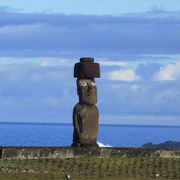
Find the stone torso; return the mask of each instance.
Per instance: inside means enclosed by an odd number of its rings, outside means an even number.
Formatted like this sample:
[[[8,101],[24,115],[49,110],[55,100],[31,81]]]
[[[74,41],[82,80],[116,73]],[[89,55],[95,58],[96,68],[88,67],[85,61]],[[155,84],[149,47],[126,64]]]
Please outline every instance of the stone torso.
[[[75,124],[74,124],[77,129],[78,134],[79,132],[80,138],[80,142],[83,143],[93,142],[96,138],[98,134],[98,129],[99,113],[97,108],[96,105],[81,104],[79,103],[74,107],[73,116],[74,116]]]

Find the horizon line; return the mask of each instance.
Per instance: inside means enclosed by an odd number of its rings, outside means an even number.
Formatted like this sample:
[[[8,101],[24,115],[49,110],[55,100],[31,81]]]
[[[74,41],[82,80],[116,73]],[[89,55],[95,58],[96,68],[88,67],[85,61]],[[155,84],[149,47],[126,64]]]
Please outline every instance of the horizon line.
[[[148,127],[146,126],[151,127],[180,127],[180,125],[169,125],[165,124],[167,125],[157,124],[158,125],[154,124],[127,124],[111,123],[101,123],[98,125],[106,126],[110,125],[111,126],[131,126],[138,127],[136,126],[144,127]],[[27,124],[42,125],[49,125],[47,124],[52,125],[72,125],[73,127],[73,123],[66,123],[50,122],[9,122],[11,121],[7,122],[2,121],[1,123],[0,121],[0,124],[25,124],[29,125]]]

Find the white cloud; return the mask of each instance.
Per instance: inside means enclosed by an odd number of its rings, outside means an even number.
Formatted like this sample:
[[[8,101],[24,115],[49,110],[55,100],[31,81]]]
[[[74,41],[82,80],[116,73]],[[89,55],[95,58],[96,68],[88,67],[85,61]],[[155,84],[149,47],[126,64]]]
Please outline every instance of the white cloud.
[[[127,66],[127,63],[123,61],[114,61],[102,60],[97,61],[102,65],[107,66]]]
[[[178,97],[179,93],[180,92],[176,89],[170,88],[168,88],[166,89],[161,92],[156,94],[155,98],[158,98],[158,100],[164,100],[165,101],[170,99],[174,99]]]
[[[40,62],[40,65],[44,67],[49,66],[49,61],[48,60],[44,60]]]
[[[135,91],[138,91],[140,88],[140,86],[135,84],[130,87]]]
[[[41,33],[41,28],[45,28],[46,30],[50,30],[47,28],[51,28],[50,27],[41,23],[38,24],[22,25],[15,26],[17,25],[9,25],[1,27],[0,28],[0,35],[12,35],[16,34],[21,35],[31,34],[32,32],[36,30],[38,32],[36,33]]]
[[[53,59],[49,60],[43,60],[40,62],[40,66],[44,67],[53,66],[72,66],[73,63],[75,63],[71,61],[73,60],[65,59],[58,59],[52,60]]]
[[[130,69],[124,69],[126,70],[119,69],[121,70],[116,70],[109,73],[108,76],[109,79],[114,80],[129,81],[135,81],[140,79],[141,78],[137,75],[136,74],[134,70]]]
[[[153,80],[159,81],[164,80],[176,80],[180,79],[180,62],[176,62],[176,63],[166,65],[160,68],[160,70],[153,75]]]
[[[110,123],[109,122],[109,119],[111,119],[111,123],[114,124],[121,124],[128,125],[126,124],[137,125],[171,125],[180,125],[180,120],[179,122],[180,116],[178,115],[148,115],[141,115],[121,115],[115,114],[113,115],[104,115],[102,118],[102,119],[101,123],[106,124]]]

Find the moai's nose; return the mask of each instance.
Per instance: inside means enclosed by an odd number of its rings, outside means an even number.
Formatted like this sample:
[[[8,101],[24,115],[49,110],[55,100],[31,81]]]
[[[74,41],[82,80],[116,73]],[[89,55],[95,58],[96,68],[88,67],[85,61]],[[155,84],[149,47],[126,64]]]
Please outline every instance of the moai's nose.
[[[88,86],[88,93],[91,94],[92,94],[93,90],[91,86]]]

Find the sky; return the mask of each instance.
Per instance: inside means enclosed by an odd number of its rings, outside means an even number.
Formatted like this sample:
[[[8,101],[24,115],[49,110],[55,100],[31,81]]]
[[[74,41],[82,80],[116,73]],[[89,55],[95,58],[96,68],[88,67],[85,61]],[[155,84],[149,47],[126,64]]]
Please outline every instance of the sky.
[[[126,0],[98,0],[100,1],[90,0],[85,1],[79,0],[75,1],[69,0],[33,0],[29,1],[21,0],[0,0],[0,122],[29,122],[62,123],[72,123],[72,110],[74,105],[78,102],[78,98],[76,90],[76,80],[73,76],[73,72],[74,64],[78,62],[80,57],[94,57],[96,62],[100,63],[101,69],[101,78],[96,79],[98,91],[98,106],[100,113],[100,123],[130,124],[153,125],[180,125],[180,30],[180,0],[174,0],[170,1],[164,0],[153,0],[149,1],[139,0],[134,1]]]

